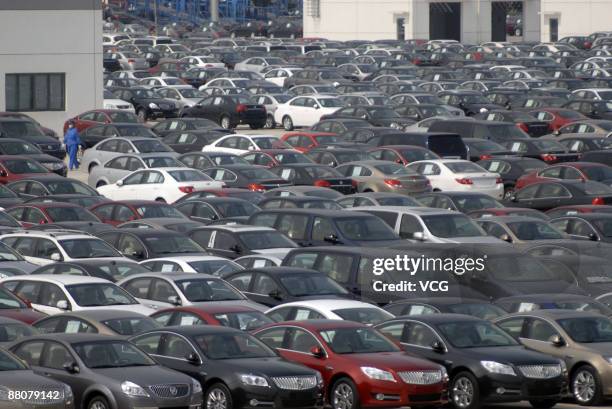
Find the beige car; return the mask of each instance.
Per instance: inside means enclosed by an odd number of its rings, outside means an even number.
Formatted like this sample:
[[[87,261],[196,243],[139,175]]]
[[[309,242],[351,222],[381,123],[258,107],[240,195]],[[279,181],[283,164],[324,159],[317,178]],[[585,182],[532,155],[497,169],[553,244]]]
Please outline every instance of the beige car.
[[[505,330],[527,347],[536,351],[545,353],[563,359],[567,366],[570,376],[570,390],[578,404],[585,406],[593,406],[602,402],[604,398],[612,397],[612,321],[605,316],[590,312],[575,311],[554,309],[544,309],[527,312],[520,312],[502,317],[494,321],[499,326]]]
[[[43,318],[32,324],[40,333],[95,333],[114,336],[131,336],[154,329],[159,327],[156,321],[149,317],[139,313],[127,311],[115,310],[97,310],[93,311],[68,312],[58,315],[54,315]]]
[[[429,180],[424,176],[419,174],[414,171],[394,162],[378,160],[366,160],[355,162],[347,162],[335,168],[344,176],[349,177],[357,183],[357,192],[390,192],[404,194],[414,194],[428,192],[432,190]]]

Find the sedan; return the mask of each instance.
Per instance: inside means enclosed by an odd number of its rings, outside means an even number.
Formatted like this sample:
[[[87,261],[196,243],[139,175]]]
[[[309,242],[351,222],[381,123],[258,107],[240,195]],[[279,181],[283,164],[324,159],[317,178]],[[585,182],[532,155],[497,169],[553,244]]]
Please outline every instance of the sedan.
[[[406,165],[415,161],[440,159],[439,155],[426,148],[410,145],[388,145],[379,147],[368,149],[369,155],[375,159],[394,162],[402,165]]]
[[[184,108],[181,114],[183,117],[202,118],[208,119],[217,123],[224,129],[232,129],[241,124],[249,125],[253,129],[259,129],[265,126],[267,118],[267,114],[265,106],[253,103],[249,97],[241,95],[213,95],[203,99],[193,106]]]
[[[11,318],[0,316],[0,347],[7,347],[11,343],[25,337],[32,336],[38,334],[37,330],[31,326],[21,321]]]
[[[156,135],[162,138],[171,133],[176,132],[211,130],[222,132],[227,132],[227,130],[219,127],[215,122],[206,119],[198,118],[174,118],[161,121],[154,125],[151,129]]]
[[[155,330],[129,339],[133,344],[141,348],[165,366],[193,377],[192,382],[204,385],[205,389],[203,401],[206,408],[221,408],[230,409],[257,406],[264,403],[281,407],[298,407],[304,409],[314,409],[321,406],[323,398],[323,382],[319,372],[294,363],[288,362],[280,357],[270,348],[253,336],[232,328],[199,325],[183,327],[169,327],[162,330]],[[198,404],[202,403],[201,396]]]
[[[268,135],[251,135],[234,134],[225,136],[206,146],[201,150],[204,152],[221,152],[239,155],[247,153],[251,151],[269,149],[291,149],[291,146],[276,136]]]
[[[123,156],[126,154],[136,154],[159,153],[169,156],[179,156],[173,150],[153,136],[149,137],[115,137],[106,139],[98,143],[90,149],[86,150],[81,160],[81,166],[90,172],[95,167],[103,164],[119,156]]]
[[[196,151],[200,151],[207,145],[212,143],[216,140],[228,134],[228,132],[221,132],[217,130],[213,130],[201,129],[203,130],[183,131],[175,131],[167,133],[161,140],[176,152],[182,154]]]
[[[89,149],[105,139],[117,137],[131,137],[152,138],[156,135],[146,126],[140,123],[118,123],[116,124],[109,124],[95,125],[83,130],[80,134],[85,149]]]
[[[183,196],[194,191],[209,188],[219,188],[225,185],[223,182],[214,181],[210,177],[199,171],[194,169],[178,168],[158,168],[154,169],[138,170],[110,185],[105,185],[98,187],[98,192],[112,200],[140,199],[160,201],[168,203],[174,202]]]
[[[554,218],[549,224],[569,235],[573,238],[590,240],[608,243],[612,243],[612,214],[592,213],[586,213],[582,214],[575,214]]]
[[[9,155],[0,156],[0,184],[5,184],[23,179],[27,179],[31,177],[35,177],[41,174],[47,174],[51,172],[48,169],[36,161],[25,156]]]
[[[97,109],[95,110],[87,111],[76,116],[68,120],[64,123],[63,131],[65,135],[68,128],[68,124],[71,120],[74,124],[76,129],[80,132],[92,126],[101,124],[116,123],[138,123],[138,117],[131,112],[125,110],[115,109]]]
[[[541,220],[528,217],[518,216],[497,216],[477,219],[474,221],[489,235],[510,243],[520,243],[528,241],[543,240],[560,240],[568,238],[564,233],[556,228],[554,224]]]
[[[296,127],[309,127],[320,121],[322,116],[333,113],[344,106],[341,100],[333,96],[319,95],[301,95],[293,98],[284,104],[280,104],[274,113],[274,119],[276,123],[281,124],[286,131],[291,131]]]
[[[413,170],[396,163],[392,163],[388,161],[376,160],[366,160],[368,161],[351,162],[342,164],[336,168],[338,172],[356,182],[356,190],[359,192],[387,192],[408,195],[431,191],[431,184],[427,178]]]
[[[58,333],[74,334],[77,333],[96,333],[113,336],[131,336],[160,327],[153,319],[138,313],[127,311],[105,310],[98,310],[94,311],[67,312],[43,318],[31,324],[41,334]]]
[[[355,182],[330,166],[317,164],[284,164],[271,169],[271,171],[280,177],[296,185],[306,185],[330,188],[344,194],[355,193]]]
[[[607,185],[612,185],[612,167],[607,165],[593,162],[566,162],[568,163],[559,164],[528,173],[517,180],[516,187],[521,188],[533,183],[541,181],[560,180],[591,180],[603,183]]]
[[[521,345],[501,329],[487,321],[466,315],[454,314],[432,314],[398,318],[376,325],[377,329],[394,341],[399,342],[404,350],[445,366],[446,370],[451,376],[449,384],[449,400],[453,407],[459,409],[475,409],[488,402],[515,402],[526,400],[535,408],[550,408],[562,399],[567,385],[567,369],[564,362],[545,354],[531,351]]]
[[[90,209],[96,216],[105,223],[116,226],[129,221],[152,218],[161,218],[184,219],[185,222],[189,220],[173,206],[159,201],[135,200],[123,200],[112,202],[107,201],[91,206]]]
[[[101,196],[98,192],[84,183],[75,179],[67,178],[56,175],[42,175],[35,177],[31,177],[7,184],[6,186],[21,198],[28,199],[49,195],[62,194],[97,196]]]
[[[9,156],[12,155],[20,155],[38,162],[50,171],[62,176],[66,176],[67,172],[67,168],[64,161],[53,156],[44,153],[35,145],[20,139],[14,138],[3,138],[0,139],[0,154]]]
[[[40,203],[33,202],[29,203],[13,206],[7,210],[7,214],[19,221],[23,227],[32,227],[35,225],[42,224],[68,222],[84,222],[99,223],[100,221],[97,216],[88,210],[76,204],[55,202],[53,203],[40,202]]]
[[[612,204],[612,188],[598,182],[588,181],[580,181],[560,180],[553,182],[537,182],[516,191],[509,199],[503,202],[508,206],[525,207],[545,211],[559,206],[578,205],[584,205],[588,204],[599,205]]]
[[[395,301],[388,304],[383,309],[398,317],[408,315],[412,316],[417,315],[447,313],[467,315],[482,319],[490,320],[507,314],[507,312],[498,306],[486,299],[441,296],[443,297],[419,298],[414,298]]]
[[[148,272],[147,268],[141,267],[137,262],[112,260],[99,259],[97,260],[75,260],[68,262],[57,262],[40,267],[29,274],[36,275],[40,274],[49,275],[66,275],[91,277],[95,277],[114,282],[126,277],[137,274]]]
[[[224,184],[231,188],[238,188],[247,189],[254,192],[262,192],[283,186],[291,186],[292,183],[272,172],[265,167],[247,164],[245,165],[232,165],[212,166],[202,170],[203,173],[207,175],[212,179]]]
[[[412,197],[397,193],[377,192],[366,192],[362,193],[357,193],[343,196],[335,200],[337,203],[344,208],[367,206],[396,206],[417,207],[421,207],[424,205]]]
[[[245,222],[248,217],[261,209],[257,206],[243,199],[231,198],[206,198],[190,200],[176,205],[176,209],[191,219],[205,223],[215,221],[226,221]]]
[[[404,130],[409,126],[415,123],[414,121],[408,118],[400,116],[395,110],[389,107],[380,105],[362,105],[360,106],[353,106],[341,108],[331,114],[326,115],[321,118],[322,120],[342,118],[363,119],[373,126],[391,127],[400,130]]]
[[[245,160],[254,165],[257,165],[271,167],[277,166],[282,164],[297,163],[313,163],[313,160],[309,157],[300,152],[288,149],[269,149],[262,151],[252,151],[242,155]]]
[[[499,143],[514,154],[525,157],[542,160],[548,165],[565,162],[573,162],[579,159],[580,155],[576,153],[570,153],[566,146],[554,140],[546,139],[528,139],[512,140],[510,139]]]
[[[373,325],[394,318],[392,314],[384,310],[377,306],[365,302],[353,300],[324,300],[316,299],[285,303],[272,308],[266,312],[266,316],[277,322],[288,321],[298,321],[316,319],[347,320],[369,325]]]
[[[531,311],[556,309],[580,311],[584,311],[608,316],[612,316],[612,309],[601,302],[588,296],[572,294],[531,294],[527,295],[521,295],[499,298],[495,302],[496,305],[502,308],[508,313],[515,313],[519,312],[526,313]]]
[[[37,320],[46,316],[46,314],[41,313],[32,309],[31,304],[26,302],[5,288],[0,286],[0,317],[15,319],[26,324],[30,325]]]
[[[231,304],[202,303],[192,306],[171,308],[158,311],[152,314],[151,318],[164,327],[171,326],[182,326],[209,325],[229,327],[244,331],[250,331],[270,323],[275,322],[259,310],[244,305],[236,304]]]
[[[113,402],[122,409],[134,409],[144,407],[174,407],[178,405],[186,409],[196,409],[201,407],[202,397],[202,389],[199,382],[178,372],[160,365],[140,349],[132,344],[117,337],[95,334],[52,334],[32,337],[15,344],[10,349],[15,355],[27,363],[37,373],[45,374],[47,379],[53,381],[64,381],[72,388],[76,408],[99,409],[108,409],[114,407],[108,402]]]
[[[116,183],[119,180],[137,170],[155,168],[174,168],[185,166],[172,155],[162,153],[136,154],[118,156],[99,166],[95,166],[89,173],[88,180],[88,185],[97,188],[102,186]]]
[[[467,214],[470,212],[485,209],[492,209],[505,208],[502,204],[487,194],[472,192],[433,192],[416,195],[415,198],[418,202],[427,207],[458,211]]]
[[[177,256],[151,259],[140,262],[140,265],[151,271],[168,272],[176,272],[195,273],[215,275],[217,276],[242,270],[241,266],[225,258],[207,255],[192,255],[190,256]]]

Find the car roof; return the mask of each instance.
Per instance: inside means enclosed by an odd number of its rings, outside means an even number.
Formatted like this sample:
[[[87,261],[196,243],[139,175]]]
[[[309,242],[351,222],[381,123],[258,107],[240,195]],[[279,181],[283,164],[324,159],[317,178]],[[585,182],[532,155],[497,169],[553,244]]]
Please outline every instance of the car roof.
[[[526,315],[538,317],[546,319],[553,320],[568,318],[584,318],[596,316],[600,316],[600,314],[593,312],[570,310],[556,309],[542,309],[526,312],[520,312],[506,315],[498,319],[505,319],[517,316],[524,316]]]
[[[231,333],[240,334],[244,334],[244,332],[233,328],[223,326],[209,325],[193,325],[189,326],[170,326],[151,330],[144,333],[147,334],[162,331],[160,332],[168,331],[177,333],[182,335],[189,336],[205,335],[224,334]]]
[[[319,299],[315,300],[304,300],[280,304],[276,307],[308,307],[316,309],[331,310],[358,308],[380,308],[372,304],[363,301],[343,299]]]
[[[394,321],[406,319],[421,321],[434,325],[452,322],[462,321],[466,321],[481,322],[485,320],[472,316],[463,314],[445,313],[437,313],[435,314],[427,314],[404,316],[400,316],[390,320],[390,321]]]
[[[98,284],[102,283],[107,284],[112,284],[112,283],[104,279],[91,276],[78,276],[74,275],[52,274],[40,274],[38,275],[22,275],[4,278],[1,282],[12,281],[42,281],[54,283],[61,285],[86,284]]]
[[[408,213],[416,215],[461,215],[463,214],[456,211],[444,209],[424,207],[420,207],[392,206],[361,206],[342,210],[345,211],[349,210],[350,212],[357,211],[362,212],[371,211],[394,212],[399,213]],[[355,209],[357,210],[350,210]]]
[[[128,310],[109,310],[97,309],[95,310],[88,310],[71,312],[67,312],[63,315],[78,317],[100,321],[107,320],[115,319],[136,318],[141,318],[146,317],[145,315],[137,312],[133,312]]]

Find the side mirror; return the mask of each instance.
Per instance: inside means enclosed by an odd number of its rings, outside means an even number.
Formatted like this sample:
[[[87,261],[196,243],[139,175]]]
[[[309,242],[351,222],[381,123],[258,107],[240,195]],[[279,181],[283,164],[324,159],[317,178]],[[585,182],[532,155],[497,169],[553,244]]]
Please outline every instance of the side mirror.
[[[283,297],[282,296],[281,292],[277,289],[276,289],[272,291],[267,295],[274,299],[278,300],[282,300]]]
[[[190,364],[195,365],[200,365],[201,362],[200,359],[196,353],[193,352],[186,355],[185,358]]]
[[[598,241],[599,239],[598,235],[595,233],[590,233],[588,236],[589,240],[594,241]]]
[[[562,347],[566,345],[566,343],[564,339],[559,335],[554,335],[549,338],[550,342],[556,347]]]
[[[329,242],[333,244],[338,244],[341,242],[335,234],[330,234],[324,238],[324,241]]]
[[[65,310],[69,310],[69,306],[67,301],[65,300],[61,300],[57,302],[56,306],[58,309]]]
[[[78,374],[80,371],[80,369],[76,362],[68,362],[64,364],[63,367],[68,373],[74,374]]]
[[[431,346],[432,351],[439,353],[444,353],[445,351],[444,345],[439,341],[434,341]]]
[[[326,356],[324,350],[319,346],[313,346],[310,350],[310,352],[314,357],[319,358],[323,358]]]
[[[425,241],[425,236],[423,232],[415,232],[412,234],[412,238],[419,241]]]
[[[513,241],[511,237],[507,234],[502,234],[499,238],[504,241],[510,243],[514,242]]]
[[[51,254],[50,259],[54,261],[61,261],[62,259],[61,253],[55,252]]]
[[[116,183],[116,185],[120,187],[123,186],[123,180],[118,180]]]
[[[168,302],[176,306],[180,306],[182,303],[178,295],[174,295],[169,297],[168,298]]]
[[[236,245],[230,247],[229,250],[230,250],[238,254],[242,253],[242,250],[240,246],[236,244]]]

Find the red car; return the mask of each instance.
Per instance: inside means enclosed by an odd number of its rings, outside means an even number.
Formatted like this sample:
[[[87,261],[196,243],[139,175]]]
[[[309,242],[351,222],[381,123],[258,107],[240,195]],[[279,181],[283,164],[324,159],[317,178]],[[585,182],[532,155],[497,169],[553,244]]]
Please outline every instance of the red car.
[[[124,201],[103,202],[95,205],[89,208],[102,222],[115,226],[130,221],[147,218],[179,218],[189,220],[184,215],[171,205],[161,202],[141,200],[128,200]]]
[[[45,317],[47,315],[33,310],[30,305],[6,289],[0,286],[0,316],[14,319],[30,325],[34,322]]]
[[[344,142],[343,138],[334,133],[321,132],[304,130],[304,131],[289,132],[281,136],[281,140],[285,141],[295,149],[301,152],[305,152],[310,149],[322,146],[327,146]]]
[[[7,184],[22,179],[26,179],[43,174],[47,174],[51,172],[38,162],[32,159],[23,156],[13,155],[0,155],[0,184]]]
[[[578,120],[588,120],[588,118],[579,112],[570,109],[560,108],[539,108],[528,113],[540,120],[548,123],[552,132],[556,131],[563,126]]]
[[[520,177],[516,182],[515,188],[519,189],[537,182],[555,180],[590,180],[600,182],[609,185],[612,183],[612,168],[608,165],[592,162],[565,162],[565,163],[553,165],[543,169],[533,171]]]
[[[545,212],[551,218],[566,216],[582,213],[612,213],[612,206],[608,205],[570,205],[566,206],[562,206],[551,209]]]
[[[254,151],[246,153],[241,156],[253,165],[260,165],[270,167],[277,166],[281,164],[298,163],[315,163],[311,159],[302,153],[291,149],[265,149],[267,150]]]
[[[262,312],[247,306],[233,305],[228,305],[213,303],[205,303],[206,305],[170,308],[158,311],[150,315],[153,319],[163,326],[205,325],[225,326],[241,330],[252,330],[274,322]]]
[[[430,160],[441,159],[439,155],[426,148],[410,145],[388,145],[386,146],[378,147],[368,150],[369,155],[375,159],[382,160],[392,161],[402,165],[406,165],[412,162],[423,160]]]
[[[254,335],[269,346],[276,349],[281,356],[290,361],[302,364],[317,370],[322,374],[326,389],[327,402],[335,409],[380,408],[409,406],[413,408],[429,406],[438,407],[447,403],[447,388],[448,376],[444,368],[437,364],[405,353],[398,346],[376,330],[363,324],[349,321],[329,320],[307,320],[286,322],[268,325],[253,331]]]
[[[100,222],[97,216],[88,210],[76,204],[61,202],[43,202],[39,203],[34,202],[30,203],[26,203],[13,206],[6,210],[7,213],[21,223],[26,228],[41,224],[69,222]]]
[[[123,110],[101,109],[97,109],[95,110],[87,111],[68,120],[64,124],[63,131],[66,133],[69,121],[74,121],[78,131],[82,131],[92,126],[96,125],[112,123],[138,123],[138,117],[131,112]]]

